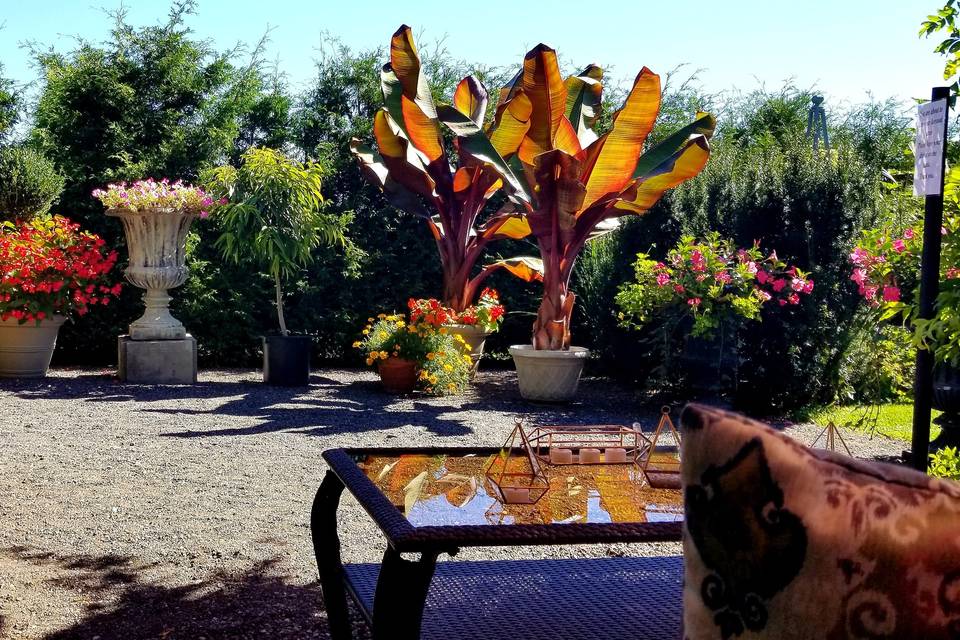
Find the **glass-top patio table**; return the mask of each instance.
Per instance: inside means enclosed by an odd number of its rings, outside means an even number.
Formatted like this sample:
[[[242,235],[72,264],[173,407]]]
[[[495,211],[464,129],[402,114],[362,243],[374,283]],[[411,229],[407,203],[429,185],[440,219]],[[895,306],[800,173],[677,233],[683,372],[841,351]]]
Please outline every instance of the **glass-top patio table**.
[[[311,516],[312,535],[332,638],[342,640],[352,637],[345,597],[350,594],[371,626],[374,639],[457,638],[665,638],[680,637],[682,562],[678,557],[598,558],[580,560],[436,562],[441,554],[455,555],[463,547],[631,543],[680,541],[683,515],[682,495],[679,490],[649,487],[639,467],[629,464],[545,465],[550,490],[535,504],[502,504],[483,472],[497,448],[384,449],[330,449],[322,454],[330,467],[316,495]],[[381,564],[341,564],[336,512],[343,489],[349,490],[384,534],[387,546]]]

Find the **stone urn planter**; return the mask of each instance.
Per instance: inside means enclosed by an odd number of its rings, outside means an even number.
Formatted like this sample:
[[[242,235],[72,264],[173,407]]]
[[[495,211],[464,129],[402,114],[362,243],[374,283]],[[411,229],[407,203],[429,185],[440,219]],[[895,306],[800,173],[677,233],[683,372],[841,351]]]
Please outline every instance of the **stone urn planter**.
[[[943,412],[935,421],[941,428],[941,434],[930,443],[929,451],[933,452],[946,447],[960,447],[960,369],[949,365],[940,364],[935,368],[934,375],[932,407]]]
[[[416,362],[407,359],[391,357],[378,363],[378,370],[383,388],[390,393],[403,394],[413,393],[417,380],[417,367]]]
[[[67,319],[63,316],[57,315],[41,321],[19,324],[18,320],[11,318],[0,322],[0,377],[40,377],[45,376],[49,367],[55,347],[59,329]]]
[[[459,324],[445,325],[451,335],[460,335],[464,340],[465,347],[464,352],[472,357],[472,363],[469,376],[470,380],[473,380],[478,370],[479,363],[484,351],[485,340],[491,334],[473,325]]]
[[[305,386],[309,384],[311,370],[310,366],[313,344],[311,336],[293,336],[272,335],[263,337],[263,379],[265,383],[280,386]]]
[[[581,374],[589,353],[588,349],[581,347],[571,347],[568,351],[552,350],[535,350],[532,345],[513,345],[509,350],[514,360],[517,372],[520,391],[523,399],[540,402],[566,402],[572,400],[575,396]]]
[[[183,340],[186,336],[186,331],[182,323],[171,315],[169,308],[170,298],[167,291],[182,285],[188,279],[189,271],[185,264],[187,235],[192,223],[198,216],[194,214],[187,214],[171,209],[147,209],[136,211],[121,209],[109,209],[106,214],[120,219],[124,228],[129,256],[129,264],[124,273],[125,277],[131,284],[146,290],[143,298],[145,305],[145,313],[129,326],[129,335],[132,340]]]

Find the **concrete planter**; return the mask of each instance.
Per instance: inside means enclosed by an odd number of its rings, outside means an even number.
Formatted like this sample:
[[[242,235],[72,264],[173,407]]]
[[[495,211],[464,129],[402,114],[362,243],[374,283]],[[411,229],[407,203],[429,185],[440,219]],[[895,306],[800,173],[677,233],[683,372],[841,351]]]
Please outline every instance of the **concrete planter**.
[[[515,345],[509,348],[517,370],[520,393],[524,399],[542,402],[566,402],[572,400],[575,396],[579,381],[589,350],[582,347],[571,347],[569,351],[537,350],[531,345]]]
[[[483,354],[485,342],[490,333],[482,330],[475,325],[453,324],[446,327],[450,334],[462,336],[466,346],[464,353],[469,354],[473,360],[469,376],[472,381],[477,373],[480,360]]]
[[[166,290],[182,285],[188,279],[189,271],[185,264],[187,234],[194,219],[199,216],[174,210],[148,209],[137,211],[110,209],[106,214],[120,219],[124,227],[129,257],[129,265],[124,272],[125,278],[132,284],[147,291],[144,295],[145,313],[129,326],[129,335],[132,340],[181,340],[186,338],[186,331],[182,323],[171,315],[169,309],[170,297]]]
[[[11,318],[5,321],[0,321],[0,377],[40,377],[45,376],[49,367],[55,347],[59,329],[65,321],[66,317],[58,315],[52,318],[43,320],[38,323],[30,322],[20,325],[16,319]]]

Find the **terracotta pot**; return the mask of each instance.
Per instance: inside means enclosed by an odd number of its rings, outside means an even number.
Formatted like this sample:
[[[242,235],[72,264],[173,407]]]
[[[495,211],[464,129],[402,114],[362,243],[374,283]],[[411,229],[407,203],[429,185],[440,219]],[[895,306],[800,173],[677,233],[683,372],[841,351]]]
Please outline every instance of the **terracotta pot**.
[[[378,363],[378,370],[384,390],[392,393],[403,394],[413,393],[417,380],[417,367],[416,362],[407,359],[391,357]]]
[[[520,391],[523,398],[527,400],[545,402],[564,402],[572,400],[575,396],[579,381],[589,350],[582,347],[571,347],[568,351],[550,350],[535,350],[532,345],[515,345],[509,348],[516,366]]]
[[[480,360],[483,354],[485,342],[490,333],[482,330],[475,325],[453,324],[446,327],[450,334],[463,336],[464,342],[464,353],[469,354],[472,359],[472,363],[469,378],[473,380],[477,372]]]
[[[46,375],[52,358],[59,329],[65,321],[65,317],[59,315],[43,320],[38,323],[32,322],[21,324],[15,319],[11,318],[5,321],[0,321],[0,377],[41,377]]]

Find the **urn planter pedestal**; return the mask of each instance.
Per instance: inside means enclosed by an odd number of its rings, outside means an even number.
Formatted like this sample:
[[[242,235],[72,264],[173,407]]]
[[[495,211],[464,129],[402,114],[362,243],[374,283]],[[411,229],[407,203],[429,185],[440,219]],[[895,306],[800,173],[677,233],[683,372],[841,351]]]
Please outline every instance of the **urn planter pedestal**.
[[[118,351],[119,373],[121,379],[128,382],[173,384],[190,384],[196,382],[196,342],[187,332],[181,322],[172,316],[169,309],[170,297],[167,291],[182,285],[189,277],[189,269],[185,266],[187,233],[197,215],[170,209],[146,209],[138,211],[112,209],[107,211],[107,215],[119,218],[124,227],[130,263],[124,273],[127,281],[144,290],[145,313],[129,326],[129,335],[120,337]]]
[[[570,347],[569,351],[551,350],[537,350],[531,345],[513,345],[509,350],[514,360],[517,372],[520,392],[524,399],[537,402],[568,402],[575,397],[579,381],[584,366],[590,350],[582,347]]]
[[[39,321],[21,324],[14,317],[0,322],[0,378],[42,377],[46,375],[53,355],[59,330],[67,318],[59,315]]]
[[[479,363],[484,351],[485,341],[490,334],[474,325],[459,324],[445,325],[451,335],[461,335],[466,346],[463,352],[471,356],[472,361],[469,378],[472,381],[475,377],[478,370]]]
[[[275,335],[263,337],[263,377],[264,383],[280,386],[309,386],[310,372],[310,363],[313,345],[311,337],[290,335],[290,336]]]

